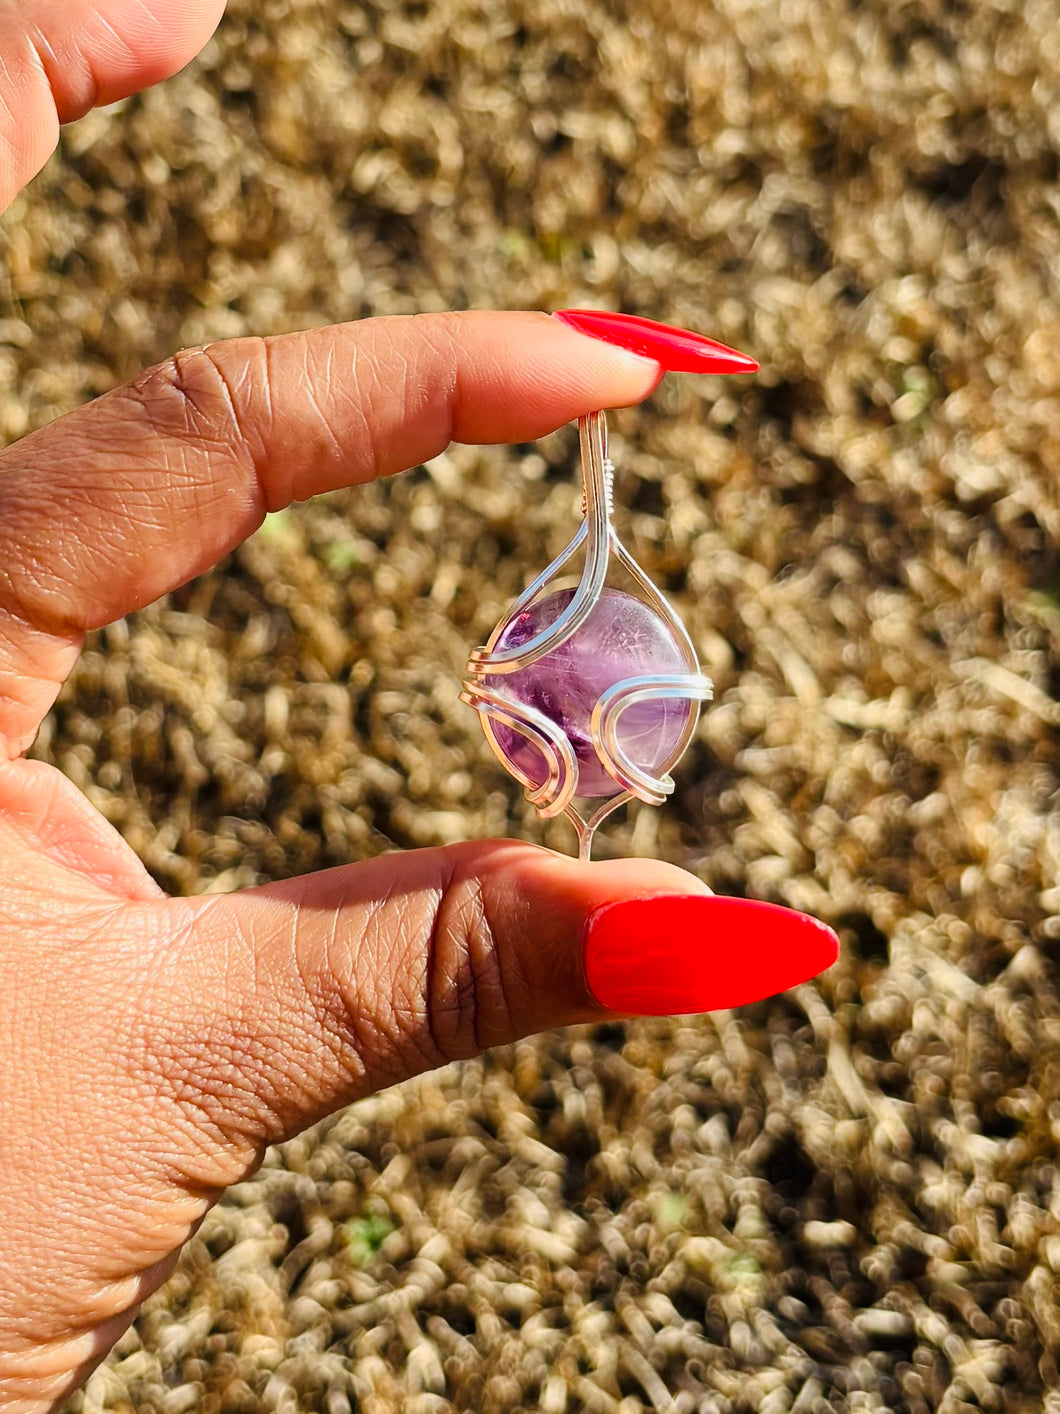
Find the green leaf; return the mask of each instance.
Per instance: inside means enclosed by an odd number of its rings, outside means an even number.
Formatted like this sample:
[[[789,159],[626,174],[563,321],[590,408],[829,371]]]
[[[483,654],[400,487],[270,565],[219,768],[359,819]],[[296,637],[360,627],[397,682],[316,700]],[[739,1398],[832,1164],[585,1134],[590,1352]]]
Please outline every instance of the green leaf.
[[[364,1264],[377,1252],[386,1238],[395,1228],[389,1218],[380,1214],[366,1214],[345,1223],[340,1230],[340,1235],[347,1245],[351,1259],[358,1264]]]

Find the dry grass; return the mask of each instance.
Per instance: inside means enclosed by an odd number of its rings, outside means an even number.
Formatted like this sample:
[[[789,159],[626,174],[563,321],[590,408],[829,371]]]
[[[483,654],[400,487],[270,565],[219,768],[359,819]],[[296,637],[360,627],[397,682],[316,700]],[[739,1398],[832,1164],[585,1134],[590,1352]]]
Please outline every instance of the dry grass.
[[[380,313],[466,306],[609,305],[699,327],[762,358],[754,384],[671,379],[647,408],[617,418],[620,517],[636,555],[678,601],[718,687],[670,807],[609,830],[612,851],[658,851],[716,886],[813,909],[844,933],[844,958],[820,983],[739,1014],[550,1035],[380,1096],[284,1147],[222,1204],[74,1410],[575,1411],[815,1414],[824,1410],[1060,1410],[1060,1213],[1058,695],[1060,684],[1060,10],[1047,0],[403,0],[238,0],[201,62],[162,89],[84,121],[3,226],[0,431],[14,437],[186,343]],[[541,828],[493,763],[457,693],[465,654],[573,526],[572,442],[560,436],[533,448],[451,451],[425,472],[283,513],[216,572],[96,638],[40,741],[173,890],[225,889],[403,846],[506,831],[567,847],[562,827]]]

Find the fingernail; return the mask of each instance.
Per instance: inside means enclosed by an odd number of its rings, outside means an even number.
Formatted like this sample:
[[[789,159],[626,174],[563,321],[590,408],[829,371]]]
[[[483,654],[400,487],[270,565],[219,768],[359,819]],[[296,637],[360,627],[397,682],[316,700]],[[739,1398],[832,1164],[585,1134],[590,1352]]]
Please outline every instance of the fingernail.
[[[697,333],[638,316],[605,311],[567,309],[556,312],[554,316],[579,331],[655,361],[666,370],[719,374],[756,372],[759,366],[758,362],[746,355]]]
[[[758,1001],[808,980],[837,961],[839,940],[832,930],[807,914],[768,903],[715,895],[660,895],[603,905],[590,913],[585,926],[583,959],[588,988],[602,1006],[624,1015],[671,1015],[725,1009]]]

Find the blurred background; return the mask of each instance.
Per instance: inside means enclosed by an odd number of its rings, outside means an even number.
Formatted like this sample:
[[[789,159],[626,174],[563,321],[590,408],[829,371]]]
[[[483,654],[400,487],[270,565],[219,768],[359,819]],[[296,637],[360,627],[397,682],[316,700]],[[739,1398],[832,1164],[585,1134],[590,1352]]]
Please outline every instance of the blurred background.
[[[669,378],[645,407],[612,418],[619,532],[683,614],[717,690],[666,807],[608,825],[598,855],[659,854],[716,888],[813,910],[842,933],[842,960],[817,983],[737,1013],[556,1032],[389,1091],[270,1153],[260,1174],[230,1192],[71,1411],[407,1411],[820,1414],[825,1410],[1060,1411],[1060,1012],[1055,985],[1060,930],[1060,6],[1042,0],[235,0],[214,41],[182,76],[66,130],[59,154],[0,225],[0,435],[10,441],[187,344],[376,315],[462,307],[613,307],[697,328],[762,360],[755,380]],[[456,698],[467,652],[572,533],[578,508],[571,430],[532,446],[451,450],[405,477],[281,512],[215,572],[96,636],[34,749],[77,782],[172,892],[222,891],[399,848],[505,833],[571,848],[565,824],[540,825]]]

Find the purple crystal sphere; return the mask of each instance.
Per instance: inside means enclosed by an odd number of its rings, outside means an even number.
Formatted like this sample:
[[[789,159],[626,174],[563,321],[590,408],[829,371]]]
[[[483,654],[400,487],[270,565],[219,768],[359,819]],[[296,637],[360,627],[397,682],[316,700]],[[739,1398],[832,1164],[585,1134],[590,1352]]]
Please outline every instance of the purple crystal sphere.
[[[570,741],[578,764],[577,795],[590,798],[615,796],[623,787],[605,770],[589,734],[591,712],[604,691],[623,680],[655,673],[686,673],[689,668],[677,639],[663,618],[645,603],[621,591],[605,588],[585,622],[571,637],[536,662],[511,674],[486,676],[485,683],[509,697],[533,707],[557,724]],[[671,765],[695,705],[683,699],[632,704],[618,719],[617,737],[632,763],[654,774]],[[508,623],[493,648],[497,651],[524,645],[552,623],[572,600],[574,590],[558,591],[532,604]],[[502,755],[539,787],[548,773],[540,750],[514,730],[495,722],[491,726]]]

